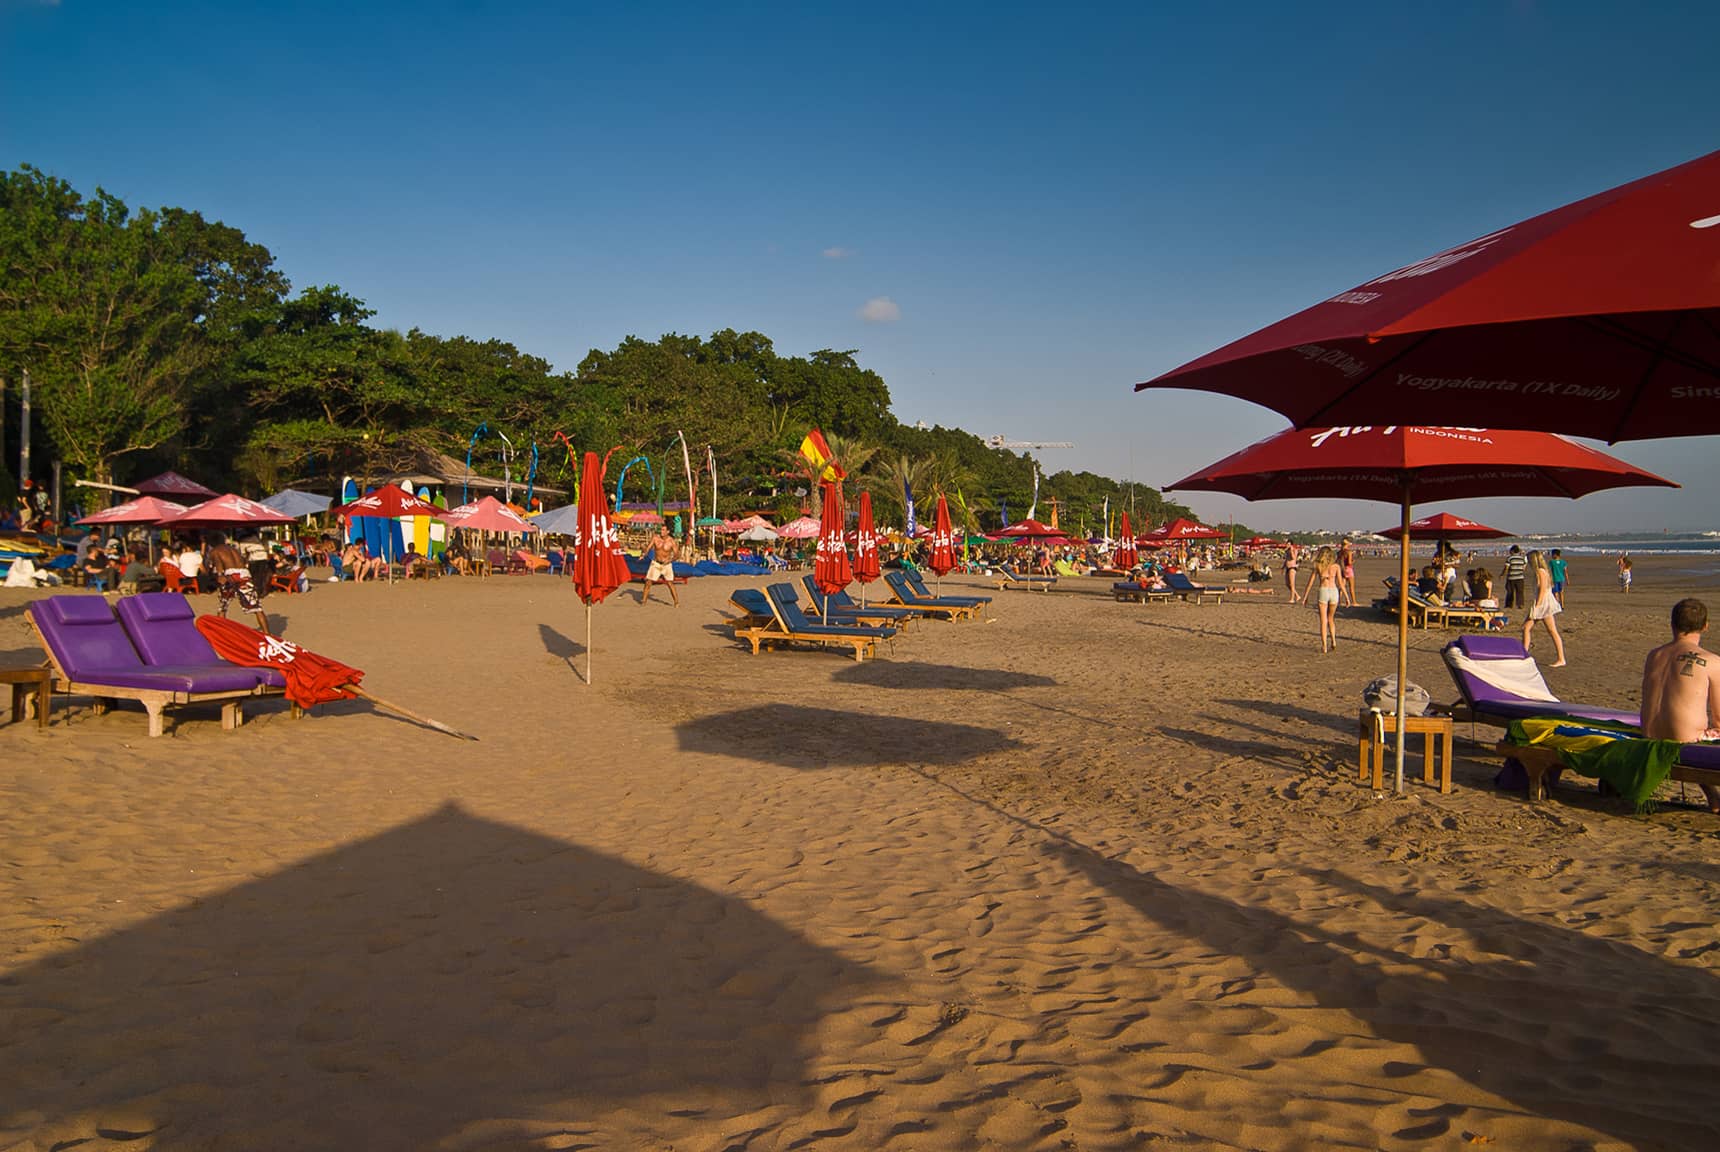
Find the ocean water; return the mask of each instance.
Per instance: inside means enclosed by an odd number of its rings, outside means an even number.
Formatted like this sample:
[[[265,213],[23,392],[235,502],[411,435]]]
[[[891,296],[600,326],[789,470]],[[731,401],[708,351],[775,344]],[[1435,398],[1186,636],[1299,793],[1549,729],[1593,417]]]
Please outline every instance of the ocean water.
[[[1668,533],[1661,535],[1604,536],[1598,535],[1537,536],[1478,542],[1454,541],[1453,545],[1466,552],[1471,546],[1481,554],[1505,554],[1514,542],[1526,550],[1538,548],[1544,551],[1559,547],[1568,556],[1614,556],[1625,553],[1635,556],[1682,555],[1702,556],[1707,555],[1720,556],[1720,535],[1704,533]]]

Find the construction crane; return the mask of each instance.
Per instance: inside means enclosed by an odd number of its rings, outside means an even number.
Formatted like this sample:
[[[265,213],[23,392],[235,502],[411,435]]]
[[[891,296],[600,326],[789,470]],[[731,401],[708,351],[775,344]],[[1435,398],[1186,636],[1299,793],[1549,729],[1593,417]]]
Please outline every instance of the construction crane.
[[[993,435],[984,442],[987,446],[994,449],[1018,449],[1022,448],[1033,449],[1062,448],[1071,448],[1075,446],[1072,442],[1037,442],[1014,440],[1010,440],[1001,435]]]

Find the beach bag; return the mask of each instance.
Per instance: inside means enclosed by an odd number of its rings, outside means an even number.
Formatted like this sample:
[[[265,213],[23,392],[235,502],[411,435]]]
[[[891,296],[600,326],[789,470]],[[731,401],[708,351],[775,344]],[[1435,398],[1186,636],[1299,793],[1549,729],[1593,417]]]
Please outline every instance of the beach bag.
[[[1397,705],[1397,677],[1393,675],[1376,679],[1364,687],[1363,698],[1366,707],[1389,714],[1395,714]],[[1421,716],[1427,714],[1432,702],[1430,695],[1426,689],[1412,682],[1405,682],[1405,714],[1409,716]]]

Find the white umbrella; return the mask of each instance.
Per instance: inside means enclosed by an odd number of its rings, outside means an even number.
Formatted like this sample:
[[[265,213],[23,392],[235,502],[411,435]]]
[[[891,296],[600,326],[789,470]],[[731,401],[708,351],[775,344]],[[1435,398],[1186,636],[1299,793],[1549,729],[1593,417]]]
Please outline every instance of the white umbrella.
[[[772,528],[762,525],[757,525],[740,534],[739,539],[748,542],[770,542],[778,539],[778,533]]]

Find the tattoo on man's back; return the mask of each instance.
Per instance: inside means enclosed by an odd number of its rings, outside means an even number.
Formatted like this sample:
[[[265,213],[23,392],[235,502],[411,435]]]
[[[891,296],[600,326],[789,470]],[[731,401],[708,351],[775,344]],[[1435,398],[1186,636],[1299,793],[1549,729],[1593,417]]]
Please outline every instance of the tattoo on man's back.
[[[1693,652],[1681,653],[1677,658],[1680,674],[1687,677],[1693,677],[1698,667],[1706,668],[1706,661],[1700,654]]]

